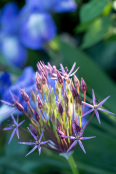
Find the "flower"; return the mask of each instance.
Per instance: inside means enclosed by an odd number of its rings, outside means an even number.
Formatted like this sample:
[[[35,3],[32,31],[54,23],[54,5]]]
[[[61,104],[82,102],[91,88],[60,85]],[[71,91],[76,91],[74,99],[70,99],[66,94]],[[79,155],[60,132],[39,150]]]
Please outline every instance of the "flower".
[[[89,104],[85,102],[82,102],[83,104],[91,108],[92,108],[92,109],[88,111],[84,114],[81,116],[83,117],[94,111],[98,120],[99,124],[101,124],[98,111],[101,111],[109,113],[115,115],[115,114],[107,110],[101,108],[101,107],[110,96],[107,97],[98,104],[96,104],[96,100],[93,88],[92,90],[93,104],[94,105]]]
[[[27,156],[31,153],[38,148],[39,156],[41,153],[41,146],[46,145],[44,144],[49,143],[49,139],[48,141],[41,142],[43,136],[44,128],[44,126],[41,134],[39,139],[38,141],[38,136],[34,135],[34,134],[28,127],[28,130],[34,139],[36,141],[32,142],[18,142],[21,144],[30,145],[34,145],[34,148],[25,156]]]
[[[13,131],[9,140],[8,144],[10,144],[11,141],[16,131],[17,138],[19,139],[19,132],[18,128],[22,125],[25,120],[21,121],[23,122],[18,123],[19,117],[17,114],[17,122],[15,119],[12,113],[11,115],[13,122],[13,123],[9,125],[10,126],[3,129],[4,131],[13,129]]]
[[[0,43],[1,47],[0,51],[1,53],[4,57],[8,63],[12,65],[20,68],[24,66],[26,62],[27,58],[27,53],[26,49],[25,49],[20,41],[20,39],[18,35],[19,25],[20,21],[19,20],[18,14],[19,12],[18,7],[16,3],[6,3],[8,4],[4,5],[1,11],[1,18],[0,23],[1,27],[0,36]]]
[[[34,1],[30,0],[27,0],[26,3],[25,8],[30,10],[34,10],[42,12],[56,12],[60,13],[65,12],[71,12],[76,10],[77,6],[75,2],[75,0],[59,0],[61,1],[53,0],[32,0]]]
[[[85,154],[86,152],[82,143],[81,140],[85,140],[93,138],[95,138],[95,136],[93,137],[82,137],[83,133],[84,133],[85,127],[83,127],[82,131],[81,128],[77,123],[75,119],[73,122],[72,120],[72,124],[74,135],[75,136],[61,136],[64,138],[68,138],[72,140],[74,140],[74,141],[71,145],[67,151],[67,152],[71,151],[73,147],[77,145],[77,142],[79,144]]]
[[[24,90],[22,91],[18,91],[22,93],[24,102],[26,102],[26,108],[22,102],[15,100],[15,96],[13,94],[15,107],[20,111],[22,110],[23,114],[28,118],[31,124],[28,130],[34,138],[34,142],[20,142],[20,144],[34,145],[33,149],[26,155],[28,155],[38,148],[39,154],[41,153],[41,147],[43,146],[47,148],[64,156],[69,157],[71,153],[76,147],[80,146],[85,153],[86,153],[81,140],[85,140],[90,139],[95,137],[83,137],[83,134],[94,115],[92,115],[88,122],[83,126],[82,125],[83,121],[82,116],[83,118],[83,113],[86,115],[93,111],[97,111],[99,107],[106,101],[108,97],[96,106],[95,96],[93,90],[93,106],[83,102],[80,96],[79,89],[80,86],[75,87],[72,80],[70,76],[67,76],[67,79],[65,81],[65,87],[64,87],[62,79],[60,75],[60,71],[55,66],[51,66],[48,62],[48,65],[45,65],[44,62],[40,62],[37,64],[38,70],[36,73],[36,78],[35,76],[36,81],[35,86],[36,84],[36,90],[31,89],[31,96],[27,97]],[[82,104],[92,106],[92,111],[91,110],[85,113],[85,107],[82,108]],[[86,91],[84,97],[84,101],[86,101]],[[53,82],[54,80],[55,87],[53,87]],[[55,74],[56,76],[58,78],[55,78]],[[42,138],[44,140],[41,142]],[[42,134],[41,132],[42,129]]]

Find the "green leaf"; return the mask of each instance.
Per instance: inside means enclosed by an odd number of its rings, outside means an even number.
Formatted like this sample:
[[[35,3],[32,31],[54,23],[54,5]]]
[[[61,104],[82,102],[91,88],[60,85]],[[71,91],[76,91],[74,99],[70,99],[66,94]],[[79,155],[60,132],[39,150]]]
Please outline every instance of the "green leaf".
[[[109,28],[111,24],[111,18],[109,17],[105,17],[103,18],[99,18],[94,21],[91,25],[89,29],[84,36],[82,47],[83,48],[87,48],[93,45],[99,41],[104,38],[104,37],[108,32]]]
[[[80,18],[82,23],[85,22],[92,20],[97,17],[101,14],[108,3],[108,1],[106,0],[91,0],[90,2],[82,6],[80,13]]]

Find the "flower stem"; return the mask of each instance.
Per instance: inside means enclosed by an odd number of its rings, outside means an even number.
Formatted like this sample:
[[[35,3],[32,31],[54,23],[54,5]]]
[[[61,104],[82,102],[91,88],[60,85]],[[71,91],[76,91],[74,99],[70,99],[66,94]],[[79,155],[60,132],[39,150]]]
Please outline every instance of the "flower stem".
[[[68,158],[68,162],[71,168],[73,174],[79,174],[79,170],[78,172],[76,164],[72,155]]]

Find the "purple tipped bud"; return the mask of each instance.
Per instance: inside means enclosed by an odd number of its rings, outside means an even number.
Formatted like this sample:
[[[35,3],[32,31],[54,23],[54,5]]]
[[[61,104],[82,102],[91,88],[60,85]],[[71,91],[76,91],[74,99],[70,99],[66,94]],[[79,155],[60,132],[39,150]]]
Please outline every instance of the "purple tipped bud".
[[[78,96],[78,93],[74,86],[72,84],[71,86],[71,91],[74,98],[75,100]]]
[[[86,92],[87,90],[87,86],[83,78],[81,78],[81,90],[82,92]]]
[[[61,101],[59,101],[58,106],[58,110],[60,115],[62,116],[63,112],[63,108],[61,104]]]
[[[60,84],[63,84],[63,79],[57,70],[57,79]]]
[[[64,100],[66,105],[68,105],[68,100],[69,102],[68,97],[65,89],[64,92]]]
[[[38,121],[39,123],[40,117],[37,111],[35,109],[34,113],[36,121]]]
[[[64,133],[58,129],[56,129],[58,135],[60,139],[62,139],[64,135]]]
[[[45,85],[47,84],[47,81],[43,73],[42,76],[42,84]]]
[[[75,74],[74,76],[74,83],[77,89],[77,87],[80,87],[80,83],[77,77],[76,76]]]
[[[15,107],[20,111],[23,112],[24,111],[24,107],[21,105],[23,104],[21,104],[16,101],[15,103]]]
[[[43,109],[43,105],[38,95],[38,107],[41,111]]]
[[[80,96],[78,94],[78,97],[76,99],[76,104],[82,105],[82,101]]]
[[[31,130],[34,135],[37,136],[37,132],[34,127],[30,124],[29,125]]]
[[[81,130],[81,128],[77,123],[75,119],[73,122],[72,120],[73,133],[74,131],[75,136],[78,136],[78,134]]]
[[[23,98],[26,102],[29,102],[29,97],[24,90],[25,89],[21,89],[21,93]]]
[[[57,122],[57,129],[60,130],[62,129],[62,127],[58,119],[59,118],[56,118]]]

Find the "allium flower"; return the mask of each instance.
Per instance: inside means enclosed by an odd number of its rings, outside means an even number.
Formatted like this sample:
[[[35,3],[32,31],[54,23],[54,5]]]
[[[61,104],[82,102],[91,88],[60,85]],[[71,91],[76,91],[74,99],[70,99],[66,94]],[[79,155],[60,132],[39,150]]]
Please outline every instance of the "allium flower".
[[[85,140],[89,139],[94,138],[93,136],[89,137],[83,137],[84,132],[93,117],[93,114],[88,122],[82,128],[82,124],[83,120],[82,117],[93,111],[102,110],[99,108],[108,98],[105,99],[97,105],[96,104],[95,96],[93,90],[93,106],[88,104],[85,102],[86,96],[86,91],[84,94],[84,100],[83,102],[81,98],[79,92],[79,85],[74,87],[73,80],[70,76],[72,73],[75,63],[69,75],[67,75],[67,79],[65,81],[65,88],[64,88],[62,76],[60,72],[56,67],[49,64],[45,66],[44,62],[40,62],[37,64],[38,70],[36,74],[36,90],[31,89],[31,97],[26,95],[24,90],[21,91],[23,99],[27,103],[26,108],[22,106],[24,108],[22,111],[25,115],[31,122],[30,129],[28,127],[28,130],[34,138],[34,142],[23,142],[19,144],[34,145],[34,148],[26,155],[28,155],[38,148],[39,154],[41,153],[41,145],[53,151],[63,155],[69,157],[70,153],[77,147],[80,146],[85,153],[86,153],[81,140]],[[84,111],[84,106],[82,112],[82,103],[90,107],[92,106],[92,110],[91,110],[83,115]],[[21,110],[20,106],[19,108],[20,101],[16,101],[14,102],[17,109]],[[55,84],[55,89],[52,85],[53,80]],[[31,101],[33,101],[33,106],[31,102]],[[105,112],[106,110],[101,109]],[[41,142],[42,138],[44,140]],[[75,72],[72,74],[75,75]],[[66,74],[68,71],[66,70]],[[64,69],[68,68],[63,68]]]
[[[18,130],[21,125],[22,125],[25,120],[21,121],[23,122],[18,123],[19,117],[17,114],[17,119],[16,121],[14,117],[11,113],[11,115],[13,122],[12,124],[11,124],[7,127],[3,129],[4,131],[13,129],[13,131],[9,140],[8,144],[10,144],[11,141],[16,131],[17,138],[19,139],[19,130]]]
[[[100,120],[98,111],[101,111],[109,113],[115,115],[115,114],[111,112],[101,108],[102,106],[105,102],[110,96],[107,97],[99,103],[97,104],[96,105],[96,100],[94,92],[94,90],[92,90],[93,104],[94,105],[89,104],[85,102],[82,102],[83,104],[91,108],[92,108],[92,109],[88,111],[84,114],[81,116],[83,117],[89,114],[94,111],[99,122],[99,125],[101,123]]]
[[[45,143],[49,143],[49,139],[48,141],[41,142],[43,136],[44,128],[43,126],[43,129],[39,139],[38,140],[38,136],[37,135],[33,135],[35,134],[28,128],[28,129],[30,133],[34,139],[36,141],[32,142],[18,142],[21,144],[30,145],[34,145],[34,148],[25,156],[27,156],[31,153],[38,148],[39,156],[41,153],[41,146],[47,144]]]

